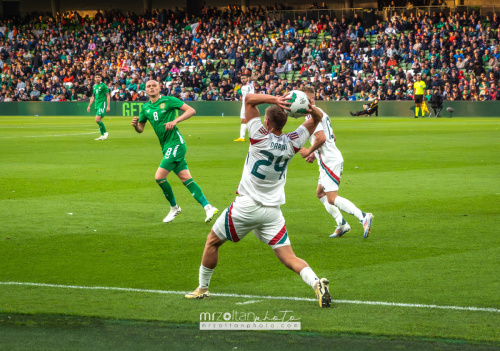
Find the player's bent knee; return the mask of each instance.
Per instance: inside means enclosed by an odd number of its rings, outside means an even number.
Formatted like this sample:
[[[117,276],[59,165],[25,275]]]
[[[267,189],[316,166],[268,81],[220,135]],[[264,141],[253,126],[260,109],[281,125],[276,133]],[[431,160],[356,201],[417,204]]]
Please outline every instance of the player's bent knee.
[[[335,205],[335,201],[338,195],[339,194],[335,191],[336,192],[331,192],[327,194],[327,197],[328,201],[331,205]]]
[[[211,246],[218,247],[222,245],[223,243],[223,242],[215,233],[213,229],[210,232],[207,237],[206,246]]]

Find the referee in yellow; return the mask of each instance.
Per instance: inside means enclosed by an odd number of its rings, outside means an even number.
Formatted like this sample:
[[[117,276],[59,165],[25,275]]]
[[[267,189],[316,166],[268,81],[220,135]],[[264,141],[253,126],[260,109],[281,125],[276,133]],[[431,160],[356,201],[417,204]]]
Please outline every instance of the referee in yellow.
[[[421,109],[422,111],[422,118],[426,115],[421,107],[423,100],[424,96],[424,92],[426,88],[426,86],[425,82],[421,80],[421,75],[417,73],[416,81],[414,84],[414,89],[415,111],[415,118],[418,118],[419,112]]]

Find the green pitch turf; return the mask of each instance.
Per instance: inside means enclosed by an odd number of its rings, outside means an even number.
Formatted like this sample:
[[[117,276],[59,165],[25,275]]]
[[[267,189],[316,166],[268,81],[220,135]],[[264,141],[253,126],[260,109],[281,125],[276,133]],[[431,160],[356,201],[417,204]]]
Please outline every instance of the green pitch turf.
[[[135,133],[128,118],[114,117],[103,120],[111,136],[105,141],[93,141],[99,134],[92,117],[0,117],[0,349],[38,349],[63,349],[77,339],[84,350],[102,346],[133,350],[141,340],[152,349],[167,342],[173,348],[199,343],[207,349],[257,349],[265,347],[296,349],[319,344],[352,345],[344,349],[494,349],[500,347],[500,242],[498,226],[500,203],[500,119],[493,118],[422,119],[400,118],[332,118],[332,125],[345,161],[340,194],[375,216],[370,238],[363,239],[361,226],[353,216],[345,215],[353,230],[341,239],[330,239],[335,223],[315,196],[318,168],[296,157],[289,166],[286,189],[287,202],[282,208],[295,253],[309,263],[318,276],[330,278],[334,308],[322,309],[312,300],[314,293],[299,277],[281,265],[271,250],[250,234],[238,244],[226,243],[221,247],[219,264],[213,275],[210,292],[236,296],[213,296],[210,300],[194,301],[184,299],[182,292],[195,289],[205,239],[211,226],[204,223],[204,211],[175,176],[168,177],[183,212],[170,224],[161,223],[169,207],[153,177],[161,158],[159,144],[149,124],[143,134]],[[208,200],[222,211],[233,201],[249,144],[232,142],[239,132],[239,118],[195,117],[178,125],[188,145],[187,160],[192,174]],[[233,332],[199,331],[200,312],[235,312],[276,315],[285,310],[301,321],[302,332]],[[55,286],[1,284],[8,282],[51,284]],[[291,119],[287,131],[293,130],[301,121]],[[85,287],[127,288],[137,290],[89,289]],[[303,300],[271,299],[267,297],[296,297]]]

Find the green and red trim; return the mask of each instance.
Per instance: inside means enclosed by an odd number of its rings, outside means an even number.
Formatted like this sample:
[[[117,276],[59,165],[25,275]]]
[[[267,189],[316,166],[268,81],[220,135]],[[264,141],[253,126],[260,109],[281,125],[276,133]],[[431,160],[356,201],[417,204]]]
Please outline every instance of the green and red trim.
[[[225,223],[226,237],[230,240],[234,242],[238,242],[240,240],[236,232],[232,218],[232,211],[234,202],[228,207],[225,218]]]
[[[269,245],[283,244],[287,239],[288,235],[286,227],[286,222],[285,224],[282,228],[278,233],[277,235],[273,237],[273,238],[269,243]]]
[[[326,166],[321,157],[321,154],[319,154],[320,165],[322,166],[322,167],[333,181],[338,185],[340,184],[340,178],[336,175],[335,175],[333,171]]]

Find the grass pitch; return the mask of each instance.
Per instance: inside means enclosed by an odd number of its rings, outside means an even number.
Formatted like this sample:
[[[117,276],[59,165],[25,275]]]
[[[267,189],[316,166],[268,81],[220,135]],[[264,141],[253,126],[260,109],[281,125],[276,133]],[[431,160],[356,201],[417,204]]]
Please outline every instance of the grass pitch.
[[[344,215],[354,229],[342,239],[330,239],[335,223],[315,197],[318,169],[297,156],[289,166],[286,189],[287,202],[282,208],[294,250],[321,276],[329,277],[335,303],[332,309],[320,309],[314,301],[269,299],[264,296],[314,298],[314,293],[299,277],[281,265],[268,247],[250,235],[237,244],[224,243],[210,289],[212,293],[256,295],[252,298],[215,296],[209,300],[193,301],[184,299],[181,292],[196,288],[201,254],[210,225],[204,225],[204,211],[175,176],[168,176],[183,213],[170,224],[161,223],[169,207],[153,177],[161,158],[161,149],[150,125],[143,134],[135,133],[128,118],[114,117],[104,119],[110,136],[107,141],[93,141],[99,135],[92,117],[1,117],[0,122],[0,330],[0,347],[14,349],[34,335],[41,349],[65,348],[63,341],[82,340],[82,349],[95,347],[95,338],[80,339],[68,330],[93,330],[89,316],[105,324],[120,320],[113,327],[122,343],[131,336],[128,322],[145,332],[141,339],[151,347],[168,341],[173,349],[200,338],[208,349],[221,348],[258,349],[274,340],[275,348],[299,349],[315,342],[332,342],[347,337],[360,349],[413,349],[494,349],[500,347],[500,292],[499,245],[500,171],[499,118],[422,119],[378,118],[333,118],[332,123],[345,164],[339,192],[364,211],[376,215],[369,240],[362,239],[362,228],[352,216]],[[188,145],[187,159],[191,172],[209,201],[221,210],[230,205],[240,178],[249,144],[232,142],[239,130],[239,118],[193,118],[178,125]],[[233,312],[277,315],[285,309],[301,321],[302,333],[201,332],[197,328],[201,312]],[[6,285],[1,282],[23,282],[71,286],[132,288],[136,291],[69,288],[27,285]],[[154,337],[150,329],[167,331],[176,338]],[[418,307],[366,303],[377,302],[426,305]],[[292,131],[301,121],[291,120],[286,130]],[[476,307],[490,310],[465,310],[452,307]],[[284,335],[294,342],[279,344]],[[99,344],[108,347],[114,339]]]

